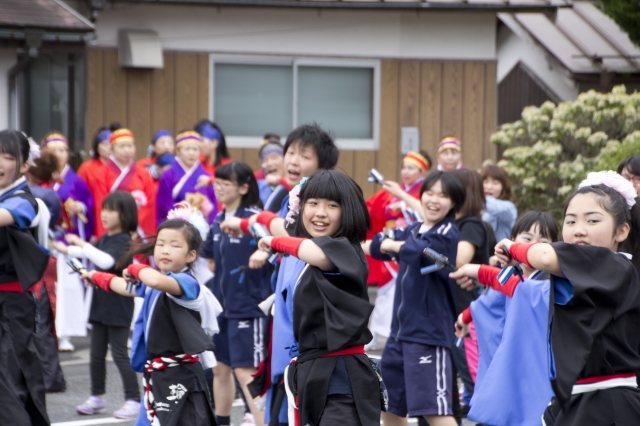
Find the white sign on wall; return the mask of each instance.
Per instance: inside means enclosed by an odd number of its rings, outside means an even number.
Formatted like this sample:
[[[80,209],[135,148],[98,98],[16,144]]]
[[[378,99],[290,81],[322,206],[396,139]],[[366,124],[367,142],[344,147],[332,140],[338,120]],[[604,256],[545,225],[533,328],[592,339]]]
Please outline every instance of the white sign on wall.
[[[406,154],[411,151],[419,151],[420,146],[419,129],[415,127],[401,127],[401,150],[402,154]]]

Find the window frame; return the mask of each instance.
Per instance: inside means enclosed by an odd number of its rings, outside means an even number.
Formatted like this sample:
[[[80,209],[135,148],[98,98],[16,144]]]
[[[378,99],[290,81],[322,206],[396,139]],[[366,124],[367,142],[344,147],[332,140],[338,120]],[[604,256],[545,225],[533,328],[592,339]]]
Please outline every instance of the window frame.
[[[351,59],[296,57],[284,56],[251,55],[230,55],[210,54],[209,84],[209,119],[215,122],[215,63],[247,65],[270,65],[291,66],[293,78],[292,121],[292,128],[296,127],[298,111],[298,67],[303,66],[328,67],[361,68],[371,68],[373,72],[372,115],[372,138],[365,139],[349,138],[338,138],[334,141],[340,149],[353,150],[377,150],[379,146],[380,132],[381,60],[371,59]],[[262,137],[254,137],[225,135],[226,143],[229,148],[259,148],[262,141]],[[282,135],[282,142],[286,141],[286,135]]]

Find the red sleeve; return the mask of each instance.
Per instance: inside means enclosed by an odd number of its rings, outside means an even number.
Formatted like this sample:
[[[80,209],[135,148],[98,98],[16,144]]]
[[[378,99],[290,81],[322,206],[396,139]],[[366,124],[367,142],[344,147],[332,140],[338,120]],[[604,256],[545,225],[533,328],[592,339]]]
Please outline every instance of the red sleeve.
[[[147,170],[138,168],[138,174],[142,183],[144,192],[147,199],[147,204],[139,209],[139,226],[147,236],[152,235],[156,233],[156,194],[154,187],[153,180]]]
[[[462,313],[462,322],[465,324],[470,324],[472,320],[472,315],[470,306],[469,305]]]
[[[495,290],[500,292],[509,297],[512,297],[518,284],[521,280],[517,274],[513,274],[505,284],[501,285],[497,278],[502,269],[487,265],[481,265],[478,274],[478,281],[483,284],[488,286]]]
[[[94,235],[99,239],[106,231],[102,224],[102,221],[100,220],[103,201],[108,195],[110,190],[109,181],[109,175],[112,174],[111,170],[107,167],[103,167],[98,170],[97,175],[93,178],[93,183],[90,187],[90,191],[94,197],[94,204],[95,219]]]

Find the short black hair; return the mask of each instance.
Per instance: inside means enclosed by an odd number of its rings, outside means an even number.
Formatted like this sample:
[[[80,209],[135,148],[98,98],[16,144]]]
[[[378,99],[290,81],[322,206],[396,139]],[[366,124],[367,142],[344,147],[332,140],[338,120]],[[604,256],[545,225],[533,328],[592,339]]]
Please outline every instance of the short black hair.
[[[7,129],[0,131],[0,153],[4,153],[13,156],[16,160],[16,168],[13,180],[17,180],[20,176],[20,168],[25,162],[29,160],[30,148],[29,142],[26,136],[21,132],[14,130]]]
[[[259,196],[259,188],[253,171],[249,165],[243,162],[235,161],[231,162],[217,167],[215,173],[215,177],[233,182],[239,186],[246,184],[248,185],[248,192],[242,196],[241,204],[244,208],[254,206],[261,208],[264,207]]]
[[[371,229],[371,221],[361,189],[355,181],[345,174],[334,170],[319,170],[312,174],[308,181],[304,184],[300,192],[300,210],[296,224],[296,235],[310,237],[303,224],[302,215],[305,202],[311,198],[332,200],[340,204],[342,212],[341,226],[333,238],[346,237],[353,245],[365,241],[367,232]]]
[[[550,214],[540,211],[530,211],[521,215],[516,221],[511,231],[510,238],[514,241],[518,234],[529,231],[534,225],[538,225],[539,233],[544,237],[549,239],[553,242],[558,241],[559,230],[556,222]]]
[[[617,171],[618,174],[621,174],[626,167],[632,175],[640,176],[640,156],[633,156],[625,159],[619,164]]]
[[[287,137],[284,147],[284,155],[292,145],[299,144],[301,149],[312,146],[318,159],[318,169],[329,170],[334,169],[337,164],[339,156],[339,151],[332,137],[315,123],[310,125],[306,124],[298,127],[291,131]]]
[[[466,196],[466,193],[461,181],[456,175],[451,172],[447,172],[435,170],[427,175],[422,184],[420,190],[420,197],[425,192],[429,190],[439,181],[441,182],[443,194],[451,199],[454,204],[453,208],[447,213],[447,216],[451,216],[459,212],[464,204]]]
[[[118,212],[121,225],[123,232],[132,233],[136,231],[138,227],[138,212],[137,205],[134,198],[130,193],[123,191],[115,191],[107,196],[104,200],[102,205],[102,209]]]

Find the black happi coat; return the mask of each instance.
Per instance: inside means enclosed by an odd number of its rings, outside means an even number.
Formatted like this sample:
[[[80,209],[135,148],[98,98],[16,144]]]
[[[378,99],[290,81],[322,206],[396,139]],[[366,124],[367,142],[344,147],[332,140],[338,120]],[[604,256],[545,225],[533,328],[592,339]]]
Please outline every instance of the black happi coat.
[[[556,378],[551,382],[556,399],[545,415],[546,420],[551,412],[557,426],[600,425],[640,425],[640,392],[637,388],[623,387],[571,395],[572,387],[577,379],[640,372],[640,356],[638,352],[640,341],[640,280],[632,263],[624,256],[601,247],[572,245],[564,243],[554,243],[553,247],[566,280],[552,276],[550,323],[552,353],[555,363]]]
[[[368,343],[373,338],[367,326],[373,308],[369,302],[367,288],[368,265],[360,245],[350,243],[346,238],[319,237],[311,240],[323,250],[335,267],[335,271],[323,271],[316,267],[310,266],[305,269],[295,290],[293,306],[293,328],[300,352],[294,377],[297,388],[301,425],[317,425],[326,403],[330,379],[338,358],[334,357],[320,358],[324,355]],[[378,382],[367,355],[349,355],[344,358],[358,415],[363,426],[379,425],[381,408]]]
[[[200,316],[199,312],[182,307],[164,293],[157,298],[150,322],[147,343],[147,353],[150,358],[166,357],[182,354],[197,354],[207,351],[214,351],[214,346],[212,340],[202,329]],[[206,392],[213,419],[213,411],[203,368],[200,362],[188,364],[183,364],[152,373],[152,388],[156,409],[156,415],[162,426],[173,426],[179,423],[182,409],[194,388]],[[171,391],[172,386],[181,385],[188,392],[187,397],[183,397],[176,400]]]

